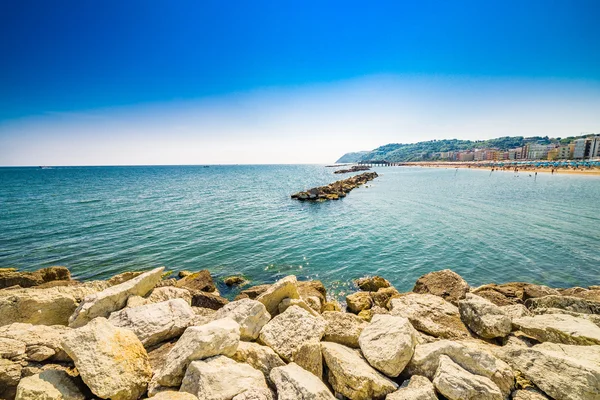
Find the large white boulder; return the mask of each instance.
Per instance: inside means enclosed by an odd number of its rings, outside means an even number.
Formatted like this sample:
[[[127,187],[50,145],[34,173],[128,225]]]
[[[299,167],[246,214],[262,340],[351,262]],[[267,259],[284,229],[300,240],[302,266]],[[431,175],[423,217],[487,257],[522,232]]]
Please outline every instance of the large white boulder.
[[[449,400],[503,400],[504,396],[498,387],[489,379],[485,377],[473,374],[462,368],[451,360],[448,356],[442,355],[439,361],[439,366],[434,378],[433,383],[438,392],[439,392]]]
[[[458,304],[461,320],[474,332],[479,336],[483,338],[490,339],[507,336],[511,331],[512,326],[510,317],[499,307],[482,297],[467,292],[465,299],[459,300]]]
[[[322,313],[322,317],[328,322],[323,340],[334,342],[350,347],[357,348],[359,347],[359,337],[363,329],[368,325],[366,321],[352,313],[333,311],[326,311]]]
[[[15,400],[85,400],[85,396],[76,385],[72,377],[68,375],[65,371],[50,369],[37,374],[24,378],[18,383]]]
[[[228,303],[217,311],[214,318],[217,319],[228,317],[236,321],[240,326],[240,339],[249,341],[257,339],[260,332],[263,327],[271,318],[264,305],[258,301],[246,298]]]
[[[370,365],[390,377],[397,377],[403,370],[412,357],[417,341],[417,332],[413,327],[407,318],[396,316],[380,314],[373,316],[371,322],[363,329],[359,339],[360,349]]]
[[[187,327],[193,324],[196,318],[196,314],[188,303],[184,299],[178,298],[158,303],[153,303],[136,307],[128,308],[112,313],[108,319],[111,324],[133,331],[145,347],[148,347],[181,335]]]
[[[541,342],[551,342],[578,345],[595,345],[600,344],[600,327],[596,325],[588,319],[579,318],[564,314],[543,314],[530,317],[525,317],[513,320],[513,325],[517,329]]]
[[[297,280],[295,276],[291,275],[276,282],[255,299],[263,304],[264,304],[271,317],[277,315],[279,311],[278,308],[280,302],[285,298],[296,299],[300,298],[297,285]]]
[[[386,395],[393,392],[398,388],[397,384],[378,372],[369,365],[359,352],[348,347],[336,343],[328,342],[321,342],[322,352],[325,362],[329,370],[328,375],[328,380],[335,391],[347,397],[352,400],[365,400],[375,398],[382,398]]]
[[[413,375],[407,385],[402,387],[395,392],[387,395],[386,400],[439,400],[436,395],[434,386],[430,380],[422,376],[417,375]]]
[[[84,382],[96,396],[106,399],[121,400],[131,400],[139,398],[145,391],[152,375],[152,372],[147,353],[142,344],[134,333],[126,329],[115,327],[104,318],[96,318],[86,325],[80,328],[72,330],[63,336],[62,347],[72,359]]]
[[[293,362],[287,365],[275,368],[271,371],[270,377],[277,389],[278,396],[278,400],[295,400],[300,399],[323,400],[334,400],[335,398],[323,382],[313,374],[307,371]]]
[[[210,322],[204,325],[190,327],[185,330],[183,334],[168,354],[162,367],[153,377],[153,381],[163,386],[179,386],[185,373],[186,369],[191,362],[195,360],[200,360],[218,355],[234,356],[240,340],[240,332],[239,324],[230,318],[225,318]]]
[[[70,317],[68,321],[70,327],[79,327],[84,325],[96,317],[108,317],[112,312],[117,311],[125,307],[130,296],[144,296],[150,292],[162,278],[163,266],[144,273],[120,284],[112,286],[102,291],[86,296]]]
[[[237,361],[245,363],[262,372],[269,380],[270,373],[273,368],[280,367],[286,365],[285,363],[270,347],[261,345],[257,343],[240,341],[235,354],[230,357]]]
[[[147,298],[148,302],[155,303],[161,302],[173,299],[180,298],[186,301],[190,306],[192,302],[192,296],[191,292],[187,289],[173,286],[164,286],[162,287],[155,287]]]
[[[246,364],[237,362],[225,356],[216,356],[205,360],[197,361],[193,361],[187,369],[181,385],[180,391],[192,393],[197,396],[199,400],[231,400],[237,395],[249,390],[257,388],[268,388],[263,374],[259,371]]]

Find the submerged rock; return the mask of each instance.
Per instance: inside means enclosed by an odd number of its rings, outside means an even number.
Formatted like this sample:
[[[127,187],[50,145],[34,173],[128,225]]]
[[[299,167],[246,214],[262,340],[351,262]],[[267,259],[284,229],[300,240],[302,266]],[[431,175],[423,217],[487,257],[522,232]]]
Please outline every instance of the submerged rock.
[[[425,294],[430,294],[442,297],[445,300],[455,305],[458,305],[458,301],[464,298],[470,289],[468,283],[459,275],[448,269],[429,273],[419,278],[416,282],[412,290],[414,293]]]
[[[224,283],[228,286],[230,287],[235,286],[240,286],[248,282],[246,279],[241,276],[231,276],[224,279]]]

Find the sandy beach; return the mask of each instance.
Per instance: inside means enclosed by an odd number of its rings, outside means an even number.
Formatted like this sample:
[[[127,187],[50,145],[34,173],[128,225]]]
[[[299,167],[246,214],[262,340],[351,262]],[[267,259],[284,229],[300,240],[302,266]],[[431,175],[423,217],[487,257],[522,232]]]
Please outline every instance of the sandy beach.
[[[600,175],[600,168],[584,168],[560,167],[554,168],[554,173],[551,168],[544,167],[546,168],[531,166],[518,166],[518,171],[515,171],[515,167],[500,167],[492,166],[488,163],[468,162],[410,162],[408,163],[404,163],[403,166],[416,167],[441,168],[481,169],[490,170],[495,169],[493,171],[513,173],[517,172],[522,173],[536,173],[534,172],[567,175],[589,175],[596,176]]]

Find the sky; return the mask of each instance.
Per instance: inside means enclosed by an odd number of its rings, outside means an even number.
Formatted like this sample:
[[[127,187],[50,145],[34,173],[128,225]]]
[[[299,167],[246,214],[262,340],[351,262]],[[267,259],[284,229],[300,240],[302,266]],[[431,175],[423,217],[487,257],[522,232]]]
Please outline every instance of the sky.
[[[443,138],[482,139],[508,135],[566,137],[600,130],[600,2],[593,0],[417,1],[363,2],[353,1],[253,2],[131,0],[123,1],[0,1],[0,165],[87,165],[331,163],[348,151],[369,150],[388,143],[405,143]]]

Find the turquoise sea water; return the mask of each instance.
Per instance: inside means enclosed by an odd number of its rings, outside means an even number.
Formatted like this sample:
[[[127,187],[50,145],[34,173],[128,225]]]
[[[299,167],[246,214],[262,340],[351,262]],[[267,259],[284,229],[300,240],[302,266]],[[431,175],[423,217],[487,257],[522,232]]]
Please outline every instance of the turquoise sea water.
[[[510,172],[399,167],[375,168],[381,176],[366,186],[354,190],[344,200],[313,204],[290,200],[290,193],[350,176],[333,174],[333,169],[314,165],[287,166],[197,166],[27,168],[0,168],[0,266],[32,270],[51,265],[66,265],[79,280],[105,278],[122,271],[163,266],[175,271],[209,269],[217,278],[242,272],[255,284],[269,282],[288,274],[320,279],[332,290],[343,295],[351,279],[368,274],[381,274],[401,290],[410,290],[418,277],[430,271],[451,267],[473,286],[491,282],[528,281],[559,287],[600,285],[600,177],[538,174],[537,178]]]

